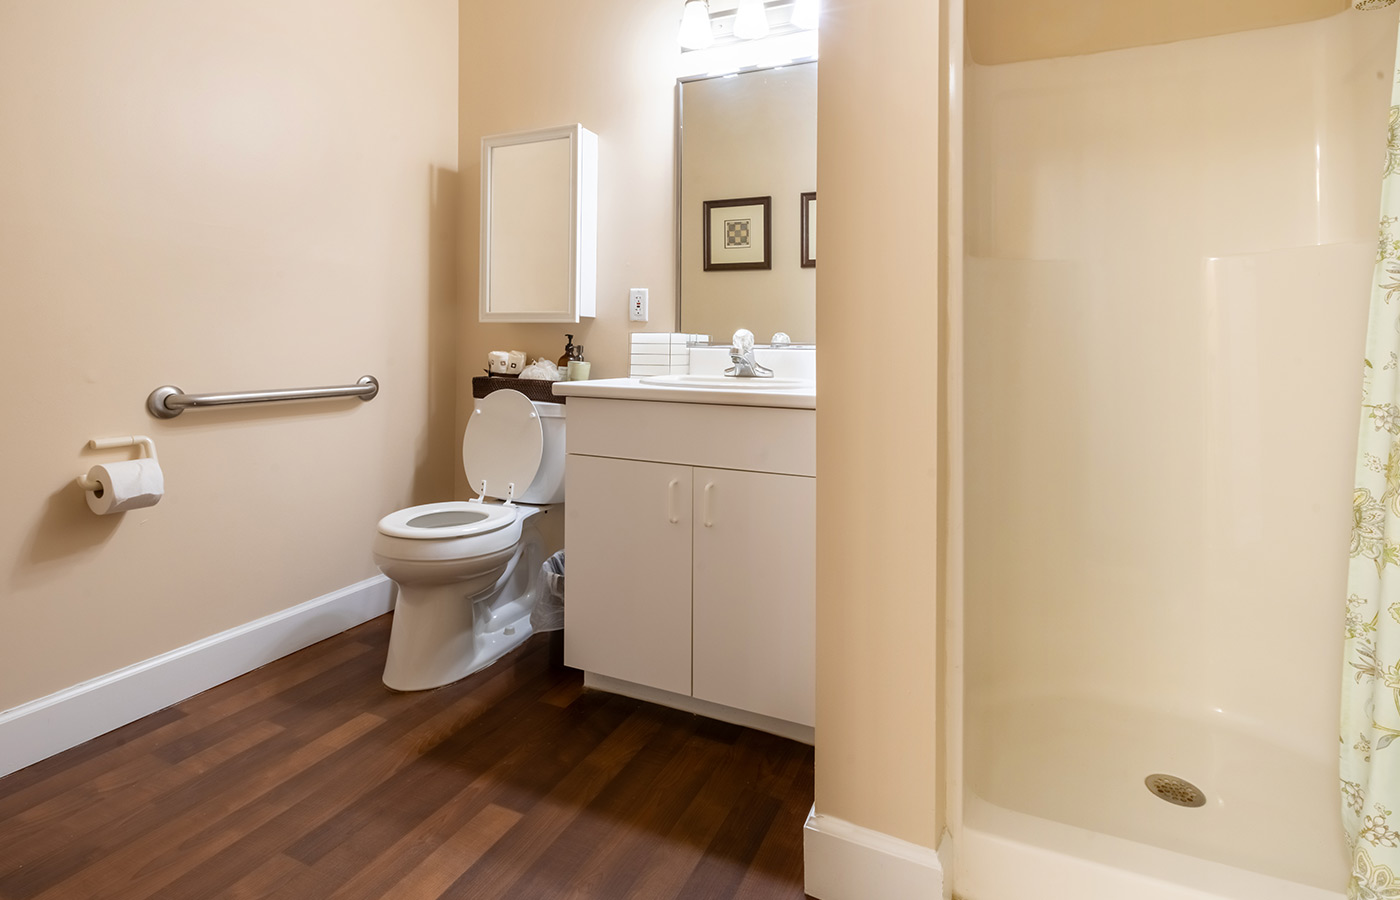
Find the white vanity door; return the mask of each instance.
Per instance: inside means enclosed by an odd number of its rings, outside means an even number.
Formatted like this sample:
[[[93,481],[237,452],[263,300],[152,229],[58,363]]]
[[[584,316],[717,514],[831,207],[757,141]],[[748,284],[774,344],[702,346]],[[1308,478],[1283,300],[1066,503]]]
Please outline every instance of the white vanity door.
[[[568,666],[685,695],[691,694],[691,580],[692,472],[691,467],[569,454],[567,458],[565,657]]]
[[[693,697],[797,723],[815,724],[815,478],[696,467],[694,471]],[[571,503],[574,483],[569,481]]]

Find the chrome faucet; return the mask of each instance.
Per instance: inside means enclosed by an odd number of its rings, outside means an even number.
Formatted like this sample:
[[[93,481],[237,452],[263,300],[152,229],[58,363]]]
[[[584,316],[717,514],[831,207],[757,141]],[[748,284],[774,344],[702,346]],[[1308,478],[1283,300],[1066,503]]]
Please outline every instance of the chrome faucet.
[[[746,329],[740,329],[733,334],[730,353],[733,366],[725,370],[724,375],[734,377],[750,377],[771,378],[774,374],[772,370],[763,366],[756,361],[754,349],[754,335]]]

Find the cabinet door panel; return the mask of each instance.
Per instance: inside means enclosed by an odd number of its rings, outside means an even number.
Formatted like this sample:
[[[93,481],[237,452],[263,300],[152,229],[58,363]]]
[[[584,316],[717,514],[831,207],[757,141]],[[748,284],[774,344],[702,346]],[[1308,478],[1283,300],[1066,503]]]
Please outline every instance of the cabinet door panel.
[[[566,664],[581,669],[686,695],[691,694],[691,575],[692,477],[690,467],[573,455],[567,457],[565,648]]]
[[[815,638],[815,478],[698,468],[693,471],[696,511],[693,542],[693,693],[694,697],[802,724],[814,724]]]

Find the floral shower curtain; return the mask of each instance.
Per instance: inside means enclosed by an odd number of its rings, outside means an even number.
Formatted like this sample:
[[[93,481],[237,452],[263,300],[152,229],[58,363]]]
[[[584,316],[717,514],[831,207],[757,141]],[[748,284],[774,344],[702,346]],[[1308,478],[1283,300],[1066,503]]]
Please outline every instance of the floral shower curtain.
[[[1349,576],[1346,606],[1344,681],[1341,726],[1341,787],[1344,826],[1351,851],[1352,869],[1347,896],[1356,900],[1400,900],[1400,771],[1400,62],[1397,58],[1397,84],[1393,87],[1377,256],[1370,305]]]

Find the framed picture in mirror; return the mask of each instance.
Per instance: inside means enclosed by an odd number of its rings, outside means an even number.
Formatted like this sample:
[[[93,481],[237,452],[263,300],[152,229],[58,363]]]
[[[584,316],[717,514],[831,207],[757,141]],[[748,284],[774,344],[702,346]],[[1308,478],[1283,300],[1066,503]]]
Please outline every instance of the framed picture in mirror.
[[[801,235],[800,258],[800,264],[802,268],[816,268],[816,223],[817,219],[816,204],[816,192],[805,192],[800,195],[800,229]]]
[[[771,269],[771,196],[703,201],[703,271]]]

